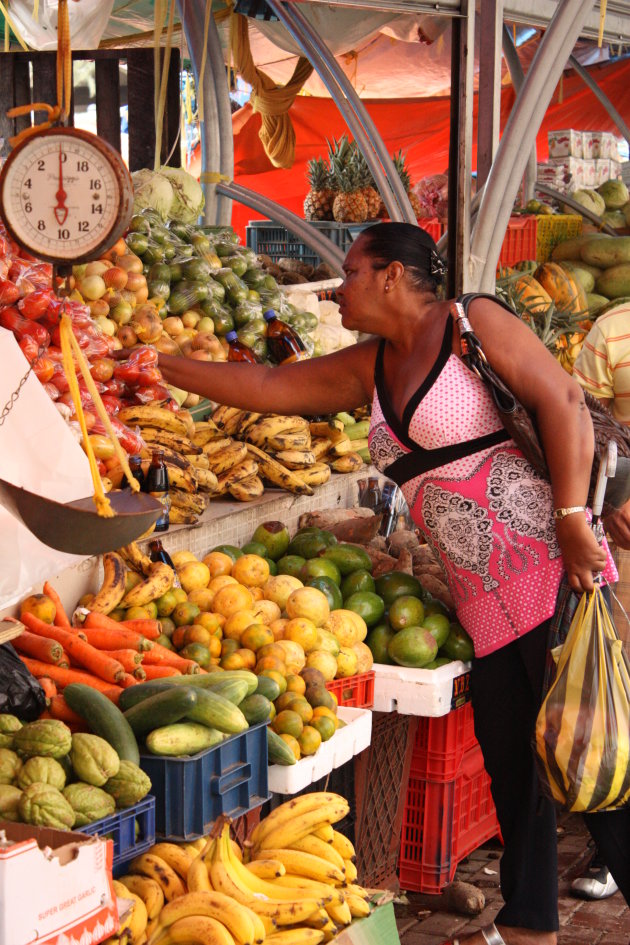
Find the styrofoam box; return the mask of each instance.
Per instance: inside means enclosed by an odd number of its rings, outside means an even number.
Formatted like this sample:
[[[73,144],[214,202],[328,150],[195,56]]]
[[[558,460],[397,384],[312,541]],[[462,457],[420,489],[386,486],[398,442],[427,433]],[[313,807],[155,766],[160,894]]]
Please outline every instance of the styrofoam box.
[[[548,148],[550,158],[556,158],[571,157],[580,158],[583,156],[582,143],[582,132],[574,129],[548,131]]]
[[[595,163],[596,181],[595,186],[598,186],[606,181],[610,179],[610,167],[611,163],[609,159],[597,159]]]
[[[408,668],[394,665],[374,664],[375,679],[373,711],[390,712],[396,711],[401,714],[431,717],[441,717],[451,711],[453,699],[456,694],[453,690],[458,688],[454,681],[469,672],[471,664],[463,661],[453,661],[434,670]]]
[[[295,794],[347,762],[370,745],[371,737],[372,714],[370,709],[358,709],[340,706],[337,711],[338,717],[347,724],[336,731],[332,738],[322,744],[315,754],[301,759],[294,765],[270,765],[268,771],[268,785],[271,792],[281,794]]]
[[[621,162],[611,159],[609,163],[610,166],[609,171],[609,179],[614,180],[622,179],[621,166]]]
[[[582,163],[583,173],[583,186],[587,188],[593,188],[597,186],[597,176],[596,161],[583,159]]]
[[[568,190],[571,191],[582,187],[584,179],[584,163],[582,159],[572,156],[568,156],[563,158],[554,158],[550,159],[550,163],[558,168],[563,174],[566,182],[568,179]]]

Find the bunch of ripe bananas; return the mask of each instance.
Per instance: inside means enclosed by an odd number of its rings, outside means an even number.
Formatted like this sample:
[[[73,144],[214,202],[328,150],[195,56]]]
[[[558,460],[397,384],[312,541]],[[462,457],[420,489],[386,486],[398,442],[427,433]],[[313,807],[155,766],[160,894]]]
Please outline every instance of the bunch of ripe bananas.
[[[217,836],[182,846],[161,842],[131,862],[129,873],[119,881],[143,901],[147,918],[145,936],[129,940],[131,945],[173,945],[186,942],[212,945],[313,945],[330,941],[340,928],[349,924],[353,918],[369,915],[368,893],[355,883],[354,846],[332,826],[349,812],[345,799],[333,793],[320,792],[296,797],[276,809],[255,828],[243,852],[230,837],[227,819],[217,823]]]
[[[107,615],[120,605],[126,608],[145,605],[161,596],[169,590],[174,580],[174,573],[171,567],[159,561],[154,562],[142,552],[135,542],[114,552],[107,552],[102,556],[103,576],[101,586],[86,604],[92,612]],[[143,575],[143,580],[127,590],[127,578],[128,568]]]
[[[170,524],[194,524],[207,506],[210,496],[217,491],[217,478],[201,446],[195,442],[195,423],[186,411],[176,414],[166,408],[152,404],[124,407],[119,411],[118,418],[131,427],[138,427],[147,448],[141,451],[143,472],[146,476],[154,447],[161,447],[164,451],[164,459],[168,474],[171,506],[169,516]],[[108,473],[114,488],[120,487],[123,477],[122,469],[118,467]]]
[[[238,443],[233,448],[237,455],[238,447],[246,449],[246,456],[258,464],[258,475],[273,485],[298,495],[313,495],[313,487],[323,484],[330,478],[331,472],[350,472],[360,468],[364,461],[352,448],[352,442],[345,432],[343,422],[334,419],[327,423],[311,423],[299,416],[261,414],[221,405],[212,413],[212,420],[221,430],[226,440]]]

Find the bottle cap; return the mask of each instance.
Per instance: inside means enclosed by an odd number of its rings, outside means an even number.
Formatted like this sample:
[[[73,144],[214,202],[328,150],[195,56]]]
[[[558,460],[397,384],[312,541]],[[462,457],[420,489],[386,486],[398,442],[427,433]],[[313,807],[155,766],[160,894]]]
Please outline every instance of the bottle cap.
[[[263,317],[267,320],[277,317],[275,312],[273,309],[269,309],[263,313]]]
[[[226,333],[225,338],[228,343],[230,343],[233,341],[237,339],[237,333],[235,330],[231,330]]]

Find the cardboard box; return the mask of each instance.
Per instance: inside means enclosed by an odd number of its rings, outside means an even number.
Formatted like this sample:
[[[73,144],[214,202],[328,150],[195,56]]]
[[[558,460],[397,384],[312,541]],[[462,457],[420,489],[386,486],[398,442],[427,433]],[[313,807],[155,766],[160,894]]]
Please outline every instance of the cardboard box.
[[[74,833],[0,820],[0,945],[95,945],[114,934],[119,924],[115,895],[112,883],[112,867],[113,849],[111,841]]]
[[[597,178],[596,161],[583,159],[582,163],[583,173],[583,186],[586,188],[595,188],[597,185]]]
[[[549,163],[560,171],[564,180],[565,192],[569,192],[584,187],[584,164],[583,159],[571,156],[560,158],[551,158]]]
[[[596,171],[596,181],[595,186],[597,187],[601,184],[610,179],[610,167],[611,163],[609,159],[598,159],[595,161]]]
[[[567,157],[582,158],[583,154],[582,145],[582,132],[574,129],[548,131],[548,148],[550,158],[560,158]]]

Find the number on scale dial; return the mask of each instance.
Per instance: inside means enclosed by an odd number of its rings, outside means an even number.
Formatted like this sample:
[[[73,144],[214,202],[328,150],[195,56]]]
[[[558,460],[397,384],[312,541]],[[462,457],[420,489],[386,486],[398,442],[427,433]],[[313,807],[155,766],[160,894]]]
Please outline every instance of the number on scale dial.
[[[21,246],[34,255],[52,262],[76,262],[94,258],[113,245],[126,228],[132,211],[133,190],[129,174],[120,156],[108,145],[93,135],[73,128],[53,128],[30,138],[10,154],[0,176],[0,205],[5,223],[10,234]]]

